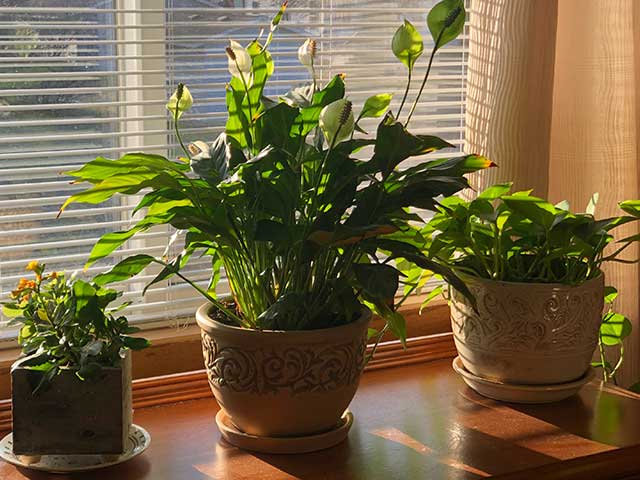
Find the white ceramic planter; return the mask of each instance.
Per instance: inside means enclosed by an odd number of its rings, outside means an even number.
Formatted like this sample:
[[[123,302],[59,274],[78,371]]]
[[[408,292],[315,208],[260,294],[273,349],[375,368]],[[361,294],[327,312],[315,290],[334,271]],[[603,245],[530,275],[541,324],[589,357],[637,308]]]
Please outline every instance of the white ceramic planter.
[[[541,385],[557,384],[575,381],[587,372],[597,343],[603,308],[604,276],[600,276],[577,286],[554,284],[501,282],[466,276],[462,278],[476,299],[478,312],[474,311],[466,298],[452,288],[451,315],[455,344],[465,368],[474,375],[510,384]]]

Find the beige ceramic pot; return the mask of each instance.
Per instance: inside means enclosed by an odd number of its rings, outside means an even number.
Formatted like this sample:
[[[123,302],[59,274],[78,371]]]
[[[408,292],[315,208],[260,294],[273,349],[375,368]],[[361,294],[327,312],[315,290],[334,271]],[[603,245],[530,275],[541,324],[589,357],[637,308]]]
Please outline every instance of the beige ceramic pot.
[[[474,312],[467,299],[452,288],[451,315],[455,344],[464,366],[468,371],[477,376],[512,384],[545,385],[570,382],[580,378],[587,372],[597,343],[603,308],[604,276],[600,276],[577,286],[554,284],[501,282],[466,276],[462,277],[477,302],[478,313]]]
[[[212,319],[208,314],[213,306],[206,304],[197,311],[196,318],[201,329],[204,358],[210,385],[216,400],[230,417],[233,424],[245,433],[264,437],[303,436],[330,430],[338,425],[341,417],[355,394],[364,365],[368,324],[372,314],[366,310],[357,322],[333,328],[301,331],[259,331],[229,326]]]

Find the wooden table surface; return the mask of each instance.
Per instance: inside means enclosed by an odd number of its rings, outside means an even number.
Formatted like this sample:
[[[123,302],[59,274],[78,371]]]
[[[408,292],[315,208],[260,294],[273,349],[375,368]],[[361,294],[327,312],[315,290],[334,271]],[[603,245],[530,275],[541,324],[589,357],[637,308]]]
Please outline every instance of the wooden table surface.
[[[630,478],[640,474],[640,397],[593,383],[585,387],[579,395],[553,405],[525,406],[501,404],[476,395],[451,371],[450,359],[366,373],[351,408],[356,418],[347,441],[330,449],[305,455],[264,455],[242,451],[221,441],[213,418],[218,408],[214,400],[199,400],[135,411],[135,422],[146,428],[152,436],[151,446],[143,455],[127,463],[95,472],[68,476],[41,474],[0,463],[0,480],[34,479],[203,480],[216,479],[472,479],[488,477],[536,479],[571,478],[583,480]]]

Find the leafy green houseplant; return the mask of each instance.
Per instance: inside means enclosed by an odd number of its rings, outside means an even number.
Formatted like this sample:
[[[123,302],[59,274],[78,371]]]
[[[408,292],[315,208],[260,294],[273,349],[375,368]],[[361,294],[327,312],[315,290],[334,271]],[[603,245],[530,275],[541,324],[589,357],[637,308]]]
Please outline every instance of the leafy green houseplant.
[[[265,97],[264,88],[275,67],[268,48],[286,7],[286,2],[272,21],[269,35],[262,44],[259,38],[245,47],[232,40],[226,50],[231,78],[226,88],[227,121],[225,130],[211,143],[200,141],[184,146],[178,123],[194,102],[187,87],[180,84],[167,105],[172,114],[176,135],[185,155],[176,162],[157,155],[130,153],[117,160],[99,158],[69,174],[93,186],[71,197],[62,208],[72,202],[101,203],[115,194],[144,194],[135,211],[143,211],[143,218],[130,230],[106,234],[95,246],[87,264],[103,259],[133,236],[159,224],[169,224],[184,233],[184,250],[172,260],[137,254],[122,261],[98,279],[101,284],[125,280],[154,263],[163,267],[150,285],[176,274],[191,284],[209,301],[197,318],[202,327],[206,361],[214,393],[234,419],[233,424],[259,435],[292,434],[276,427],[256,428],[256,421],[243,421],[243,413],[231,411],[241,389],[260,394],[262,388],[272,391],[343,391],[339,405],[311,427],[295,430],[296,435],[329,428],[346,407],[357,385],[367,332],[368,306],[385,319],[387,328],[404,341],[407,332],[394,295],[405,278],[394,265],[400,260],[424,268],[431,268],[463,287],[447,268],[431,262],[413,241],[421,218],[412,209],[435,209],[435,197],[451,195],[469,185],[463,175],[491,165],[491,161],[476,155],[421,161],[406,169],[399,168],[403,161],[453,146],[436,136],[410,134],[407,128],[421,96],[415,98],[408,114],[403,115],[414,65],[424,50],[421,35],[408,21],[398,29],[392,43],[393,52],[409,71],[403,103],[395,113],[389,110],[391,94],[372,95],[358,110],[347,97],[345,80],[340,74],[321,86],[315,74],[315,42],[308,40],[299,50],[299,60],[311,73],[311,82],[276,98]],[[347,342],[349,366],[341,370],[354,372],[336,383],[327,379],[301,386],[311,374],[301,367],[297,377],[276,385],[260,379],[260,386],[244,386],[244,378],[228,378],[235,370],[223,368],[231,362],[247,363],[246,375],[252,375],[255,361],[275,351],[252,355],[270,332],[286,333],[298,347],[311,344],[320,332],[343,328],[355,337]],[[436,51],[461,33],[465,16],[462,0],[446,0],[433,7],[427,22],[435,42],[420,92],[424,88]],[[207,289],[195,285],[179,271],[197,251],[211,258],[211,282]],[[356,138],[362,118],[382,117],[374,136]],[[234,346],[222,339],[231,330],[254,338],[252,345]],[[223,267],[232,293],[230,299],[217,299],[215,291]],[[299,407],[288,407],[289,414],[310,417],[302,399]],[[284,369],[287,360],[277,354],[273,365]],[[233,400],[221,399],[227,390],[235,395]],[[226,360],[222,351],[238,353]],[[318,348],[328,347],[323,340],[315,343]],[[309,355],[320,355],[316,348]]]
[[[640,219],[640,202],[635,200],[619,203],[624,215],[596,220],[594,212],[597,195],[593,197],[585,213],[572,213],[567,202],[555,205],[531,195],[531,191],[511,192],[511,184],[498,184],[487,189],[470,202],[453,196],[440,202],[439,211],[422,231],[428,240],[425,249],[431,258],[457,272],[475,296],[477,309],[470,308],[469,302],[452,290],[452,316],[455,339],[463,366],[475,375],[520,384],[555,384],[574,381],[585,374],[596,345],[600,344],[601,361],[594,365],[603,367],[605,379],[615,377],[619,364],[613,368],[605,360],[605,346],[619,345],[628,333],[631,322],[611,309],[602,317],[603,297],[610,304],[617,294],[613,287],[604,287],[603,264],[610,261],[627,262],[618,256],[640,238],[638,234],[616,241],[612,231],[617,227]],[[554,363],[554,369],[539,368],[545,361]]]
[[[11,324],[20,326],[18,340],[24,355],[12,366],[13,434],[14,453],[29,454],[123,453],[131,422],[131,378],[129,350],[138,350],[148,346],[148,341],[142,338],[129,336],[140,329],[128,325],[127,318],[117,313],[127,304],[110,309],[108,308],[122,293],[56,272],[47,273],[43,264],[33,261],[27,267],[35,276],[34,280],[21,279],[11,296],[13,301],[3,303],[3,312],[12,319]]]

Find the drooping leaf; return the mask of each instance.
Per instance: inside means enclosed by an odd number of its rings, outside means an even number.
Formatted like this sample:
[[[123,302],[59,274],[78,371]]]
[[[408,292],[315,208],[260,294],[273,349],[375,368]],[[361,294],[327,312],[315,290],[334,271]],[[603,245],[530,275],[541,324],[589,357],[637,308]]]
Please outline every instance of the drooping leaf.
[[[103,286],[107,284],[125,280],[131,278],[139,273],[151,263],[155,260],[154,257],[143,254],[139,254],[127,258],[115,265],[110,271],[97,275],[94,279],[94,283],[100,286]]]

